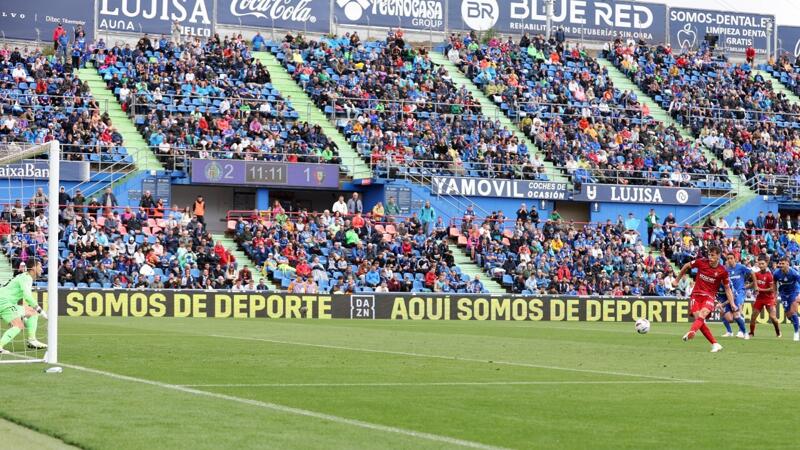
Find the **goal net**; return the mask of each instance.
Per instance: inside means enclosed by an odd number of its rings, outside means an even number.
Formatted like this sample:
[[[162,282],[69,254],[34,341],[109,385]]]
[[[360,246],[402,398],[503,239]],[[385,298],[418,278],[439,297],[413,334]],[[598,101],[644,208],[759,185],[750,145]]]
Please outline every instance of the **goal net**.
[[[6,352],[0,353],[0,364],[9,363],[45,362],[53,364],[57,362],[57,326],[59,247],[66,248],[66,244],[59,242],[60,224],[60,145],[56,140],[40,145],[24,145],[13,143],[0,143],[0,250],[0,290],[0,336],[5,336],[3,348]],[[33,297],[42,310],[34,315],[36,308],[24,300],[19,287],[23,285],[22,280],[13,280],[16,276],[24,272],[33,275]],[[31,269],[41,263],[41,275]],[[20,317],[21,322],[13,320]]]

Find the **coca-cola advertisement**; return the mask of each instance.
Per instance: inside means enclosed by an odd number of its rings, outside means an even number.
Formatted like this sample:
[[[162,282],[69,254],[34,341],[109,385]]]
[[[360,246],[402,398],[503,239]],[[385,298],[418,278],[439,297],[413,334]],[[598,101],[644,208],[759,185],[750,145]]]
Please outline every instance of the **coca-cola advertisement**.
[[[217,0],[217,20],[219,24],[244,26],[262,28],[273,28],[320,33],[330,33],[330,0]]]
[[[204,38],[211,37],[214,31],[213,14],[214,0],[98,0],[98,29],[115,32],[146,33],[173,35],[177,33],[186,36],[198,36]]]

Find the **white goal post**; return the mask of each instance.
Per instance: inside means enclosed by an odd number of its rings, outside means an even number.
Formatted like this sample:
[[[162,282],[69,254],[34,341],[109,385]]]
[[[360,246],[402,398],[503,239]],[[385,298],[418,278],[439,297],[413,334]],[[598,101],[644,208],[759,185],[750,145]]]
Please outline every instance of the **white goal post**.
[[[47,238],[48,246],[47,252],[48,262],[47,296],[48,300],[47,309],[48,322],[47,327],[47,338],[48,348],[45,355],[45,361],[49,364],[56,364],[58,360],[58,304],[59,300],[58,291],[59,251],[59,207],[58,203],[60,178],[60,143],[55,140],[50,143],[49,155],[48,214],[48,234]]]
[[[47,194],[48,199],[46,212],[47,222],[47,286],[46,290],[47,306],[47,321],[46,341],[48,348],[44,351],[27,349],[23,338],[24,330],[13,342],[13,348],[7,348],[13,354],[0,356],[0,364],[13,363],[27,363],[44,362],[50,364],[56,364],[58,360],[58,295],[59,241],[60,226],[59,221],[60,157],[60,144],[55,140],[41,146],[47,147],[49,175],[46,181],[48,185]],[[26,180],[19,180],[17,184],[18,190],[22,190],[21,186],[26,185]],[[1,332],[5,330],[8,324],[0,322]],[[40,325],[38,334],[42,335],[44,331]],[[15,180],[8,179],[9,186]],[[4,254],[0,254],[0,258],[6,258]],[[32,152],[39,155],[45,152]],[[26,154],[19,154],[21,159]],[[43,298],[40,291],[39,299]]]

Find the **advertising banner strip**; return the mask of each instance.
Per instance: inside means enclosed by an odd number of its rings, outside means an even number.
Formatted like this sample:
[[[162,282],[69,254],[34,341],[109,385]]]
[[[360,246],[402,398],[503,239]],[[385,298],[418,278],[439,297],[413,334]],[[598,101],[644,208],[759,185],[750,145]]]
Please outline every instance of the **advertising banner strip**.
[[[567,183],[540,181],[478,178],[439,176],[432,176],[432,194],[437,195],[450,195],[484,197],[494,197],[528,199],[568,200],[570,191]]]
[[[673,205],[700,205],[702,200],[701,190],[696,188],[681,188],[654,186],[591,184],[581,184],[581,190],[573,196],[573,200],[581,201],[598,202],[643,203]]]
[[[653,43],[663,43],[666,38],[666,27],[667,7],[662,4],[615,0],[554,0],[552,27],[563,28],[566,37],[600,41],[608,41],[616,38],[629,39],[641,39]],[[495,30],[502,33],[516,33],[545,34],[547,18],[546,9],[546,0],[450,0],[448,7],[448,26],[449,30],[482,31]]]
[[[779,56],[784,54],[785,52],[789,52],[794,58],[800,56],[800,26],[786,26],[782,25],[778,27],[777,32],[778,42],[777,47]]]
[[[87,44],[94,40],[93,32],[95,27],[94,4],[95,0],[33,0],[15,1],[8,0],[0,2],[0,28],[4,39],[39,40],[52,43],[53,33],[58,23],[62,23],[72,43],[74,35],[73,31],[78,25],[82,25],[85,32]]]
[[[173,25],[176,21],[180,26],[180,34],[186,36],[197,36],[205,38],[212,37],[214,30],[213,15],[215,0],[98,0],[98,29],[102,31],[136,33],[146,33],[171,35],[173,31]]]
[[[24,160],[16,163],[0,164],[0,178],[9,178],[35,180],[45,180],[49,179],[49,164],[47,160]],[[90,165],[88,161],[60,161],[60,179],[66,181],[88,181],[90,178]]]
[[[275,28],[299,31],[321,33],[330,33],[331,0],[217,0],[217,22],[221,25],[234,25],[261,28]]]
[[[435,32],[441,32],[445,30],[445,12],[447,7],[446,3],[450,1],[453,8],[452,0],[334,0],[333,20],[337,25],[400,28],[412,30],[427,30]]]
[[[766,54],[768,37],[768,23],[775,24],[775,16],[751,13],[684,8],[669,8],[669,28],[670,32],[669,41],[673,47],[683,49],[698,49],[708,34],[719,36],[717,48],[730,52],[744,53],[747,48],[752,46],[758,54]]]
[[[321,164],[257,161],[231,160],[213,160],[191,159],[191,183],[208,184],[237,185],[272,186],[320,188],[339,188],[339,166],[332,164]]]
[[[89,289],[59,289],[59,313],[64,316],[79,317],[183,317],[206,318],[265,318],[391,320],[462,320],[630,322],[645,318],[652,322],[685,323],[691,320],[688,299],[669,297],[589,297],[456,294],[450,295],[436,295],[429,293],[384,293],[340,295],[183,290]],[[752,302],[744,302],[743,313],[748,317],[752,311]],[[36,292],[43,307],[47,305],[46,292]],[[787,321],[782,308],[778,308],[778,319],[783,322]],[[719,320],[719,312],[712,314],[710,320]],[[768,319],[764,317],[759,319],[764,324]]]

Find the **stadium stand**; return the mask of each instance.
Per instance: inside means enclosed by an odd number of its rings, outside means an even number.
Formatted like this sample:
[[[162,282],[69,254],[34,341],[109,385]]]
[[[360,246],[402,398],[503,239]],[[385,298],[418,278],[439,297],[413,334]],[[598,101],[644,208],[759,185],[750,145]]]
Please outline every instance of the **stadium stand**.
[[[290,99],[285,99],[271,84],[269,70],[254,60],[244,40],[225,37],[204,42],[195,41],[178,46],[165,39],[155,42],[141,40],[135,48],[115,46],[96,55],[94,62],[106,83],[126,110],[135,115],[135,122],[147,142],[165,166],[171,169],[187,170],[186,158],[254,159],[282,161],[341,163],[336,144],[324,135],[319,126],[297,122],[299,115],[292,107]]]
[[[793,175],[797,173],[793,149],[800,145],[800,123],[797,119],[800,107],[772,89],[771,83],[758,74],[754,74],[750,65],[731,63],[705,46],[696,52],[673,54],[671,47],[628,44],[616,41],[607,53],[618,67],[649,95],[662,105],[680,123],[686,127],[738,175],[745,179],[764,174]]]
[[[487,274],[515,293],[539,295],[548,294],[577,295],[644,295],[661,296],[668,295],[671,288],[665,281],[673,274],[673,269],[666,257],[649,254],[637,231],[629,227],[621,216],[615,224],[610,221],[600,224],[580,224],[563,220],[557,211],[541,221],[535,210],[529,211],[523,206],[518,210],[516,219],[506,218],[500,212],[482,219],[467,214],[448,231]]]
[[[555,165],[568,173],[575,182],[589,182],[707,187],[711,185],[722,190],[730,188],[724,170],[706,159],[695,143],[684,139],[676,128],[654,120],[645,104],[639,103],[635,93],[616,89],[602,66],[577,44],[565,45],[545,41],[541,35],[530,38],[525,34],[519,41],[492,39],[486,44],[479,44],[474,33],[463,36],[453,34],[444,50],[450,60],[456,62],[465,74],[501,107],[537,145]]]
[[[365,160],[369,161],[378,176],[386,176],[392,168],[402,175],[447,174],[507,178],[549,179],[541,163],[529,157],[529,148],[511,131],[498,122],[480,113],[480,106],[467,89],[455,86],[446,70],[432,62],[425,49],[416,49],[406,44],[401,33],[390,33],[385,41],[361,41],[356,32],[348,35],[306,41],[301,35],[288,35],[281,44],[272,46],[271,50],[320,108],[337,121],[337,125]]]
[[[0,55],[0,143],[40,143],[58,140],[62,145],[62,151],[66,160],[87,160],[95,164],[112,163],[131,163],[132,159],[123,145],[122,137],[114,127],[108,114],[103,112],[103,106],[93,98],[87,85],[73,74],[70,66],[65,66],[52,56],[46,56],[38,50],[25,51],[4,49]]]
[[[446,224],[440,218],[425,232],[426,225],[414,214],[407,218],[357,214],[353,215],[326,210],[320,214],[303,211],[290,215],[278,204],[268,211],[246,212],[244,216],[229,216],[228,229],[256,266],[283,288],[296,293],[411,292],[487,292],[478,277],[472,278],[455,265],[453,255],[448,248]]]

